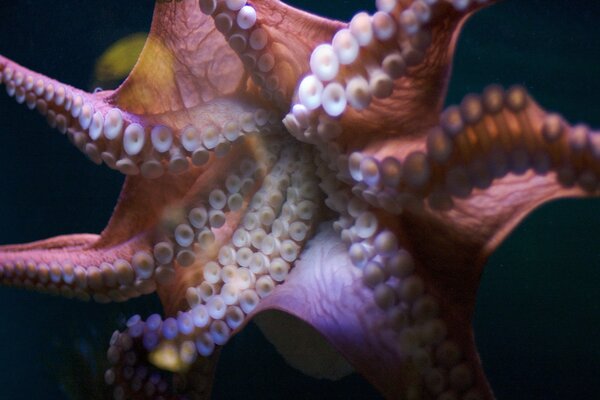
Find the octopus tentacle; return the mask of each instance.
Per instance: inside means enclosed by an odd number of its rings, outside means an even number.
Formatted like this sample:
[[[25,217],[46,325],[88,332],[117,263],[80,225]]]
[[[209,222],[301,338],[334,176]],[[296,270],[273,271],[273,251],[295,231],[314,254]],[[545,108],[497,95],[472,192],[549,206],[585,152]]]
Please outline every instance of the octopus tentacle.
[[[443,398],[460,395],[475,399],[492,398],[473,345],[473,337],[468,328],[449,319],[447,306],[440,294],[429,294],[421,279],[422,267],[404,250],[380,251],[368,264],[359,269],[346,247],[329,224],[322,227],[292,271],[286,283],[257,307],[256,314],[270,310],[280,310],[308,323],[321,334],[363,375],[376,386],[386,398]],[[333,303],[332,299],[344,299]],[[292,331],[285,334],[294,337]],[[320,269],[325,264],[329,267]]]
[[[149,247],[145,238],[135,238],[109,249],[95,250],[92,245],[98,240],[96,235],[77,235],[67,239],[63,237],[17,246],[8,246],[0,248],[0,283],[28,288],[51,293],[87,300],[91,297],[98,302],[122,301],[153,292],[156,288],[156,280],[159,276],[154,274],[154,262],[149,252],[142,249]],[[63,244],[67,242],[77,243],[69,246]]]
[[[586,192],[593,193],[597,190],[597,167],[598,137],[584,125],[569,127],[559,115],[542,111],[521,87],[515,86],[506,92],[495,84],[486,89],[483,98],[475,95],[467,95],[460,107],[451,107],[441,115],[441,126],[430,129],[425,141],[412,147],[401,147],[402,139],[388,139],[371,144],[362,150],[344,156],[341,144],[333,143],[320,143],[327,147],[327,158],[331,168],[339,172],[337,177],[352,185],[352,191],[374,206],[383,208],[392,213],[400,213],[402,208],[397,204],[388,203],[393,196],[400,202],[405,195],[428,198],[436,210],[452,206],[448,196],[467,198],[473,189],[487,189],[494,179],[500,179],[511,173],[521,175],[530,169],[541,175],[556,171],[560,183],[567,188],[577,184]]]
[[[203,357],[196,359],[194,346],[192,342],[183,356],[188,363],[182,371],[180,366],[165,363],[178,361],[182,356],[176,353],[177,349],[167,346],[163,347],[163,361],[159,370],[148,358],[148,350],[154,346],[154,342],[157,338],[157,333],[161,328],[161,322],[158,315],[154,314],[144,323],[137,314],[126,322],[128,327],[124,332],[114,332],[107,354],[111,367],[105,373],[105,380],[107,384],[113,386],[113,396],[114,400],[127,399],[209,399],[218,356],[218,351],[208,357]],[[187,376],[194,376],[188,380]]]
[[[364,294],[346,303],[370,309],[357,313],[375,318],[367,324],[375,329],[370,332],[353,332],[352,337],[340,341],[338,331],[329,326],[314,322],[310,313],[303,309],[295,314],[304,319],[308,313],[312,325],[327,337],[337,337],[334,344],[352,364],[360,366],[362,373],[374,382],[387,397],[426,398],[461,393],[478,398],[492,398],[491,392],[485,379],[476,353],[470,325],[471,308],[476,286],[476,269],[469,270],[473,259],[466,258],[459,267],[453,264],[452,255],[444,259],[443,273],[430,277],[431,265],[421,265],[420,257],[413,256],[417,243],[413,243],[411,238],[401,234],[400,227],[403,223],[375,209],[353,195],[346,186],[331,177],[336,173],[321,167],[322,186],[328,197],[327,205],[341,215],[333,225],[343,243],[347,250],[341,258],[334,261],[327,255],[328,263],[344,265],[348,268],[357,267],[351,272],[352,279]],[[389,352],[389,363],[382,367],[366,355],[357,355],[355,349],[370,346],[386,348]],[[437,285],[452,276],[458,267],[465,282],[460,286],[468,288],[457,297],[447,290],[455,285]],[[333,318],[338,323],[352,323],[345,312]],[[327,161],[327,152],[323,151],[321,156]],[[399,379],[402,385],[391,383]],[[305,280],[300,280],[300,285],[305,284]]]
[[[402,136],[408,143],[436,123],[438,113],[441,108],[451,64],[451,57],[457,38],[459,29],[469,15],[491,2],[416,1],[400,1],[378,2],[378,10],[372,17],[364,12],[356,14],[347,26],[338,30],[329,43],[314,48],[310,58],[310,74],[304,77],[297,88],[297,98],[284,122],[292,134],[300,140],[310,142],[335,139],[355,147],[362,147],[375,137],[380,138],[399,134],[386,130],[391,122],[386,119],[393,115],[393,123],[402,127]],[[347,135],[359,120],[368,135]]]
[[[96,163],[101,163],[101,157],[98,148],[89,141],[84,132],[88,131],[91,136],[97,140],[101,138],[103,130],[110,133],[105,135],[116,137],[120,136],[123,124],[123,116],[120,112],[112,110],[101,100],[107,96],[108,92],[93,94],[82,91],[29,70],[0,55],[0,83],[4,83],[9,96],[14,96],[17,103],[25,103],[29,109],[34,109],[47,118],[48,123],[62,133],[68,133],[69,137],[78,148],[85,153]]]
[[[401,154],[394,153],[398,140],[394,139],[350,155],[344,174],[353,185],[352,191],[374,206],[396,214],[401,213],[403,208],[425,200],[431,209],[461,214],[465,208],[477,209],[488,228],[477,227],[478,235],[487,230],[496,232],[492,248],[516,225],[525,214],[543,202],[560,197],[598,194],[600,171],[600,136],[584,125],[570,126],[558,114],[545,112],[529,97],[523,88],[515,86],[506,91],[492,84],[482,95],[467,95],[460,106],[449,107],[441,116],[440,126],[429,131],[424,148]],[[536,188],[534,192],[522,198],[515,193],[516,188]],[[493,209],[494,219],[488,219],[484,208]],[[511,202],[503,201],[510,195]],[[510,194],[504,193],[511,186]]]
[[[260,95],[282,110],[286,107],[293,93],[295,78],[300,75],[305,66],[302,58],[316,42],[324,40],[330,32],[337,28],[340,24],[316,17],[291,7],[281,2],[271,1],[261,1],[249,5],[246,1],[204,0],[199,2],[200,10],[213,19],[216,29],[221,32],[229,45],[238,55],[254,84],[260,88]],[[280,24],[277,30],[273,29],[274,24],[278,24],[284,17],[289,22],[284,25]],[[318,22],[319,30],[313,28]]]
[[[8,93],[20,103],[25,102],[30,109],[35,108],[46,117],[50,125],[67,134],[73,143],[96,164],[103,162],[126,175],[142,175],[146,178],[156,179],[168,172],[176,174],[187,171],[192,166],[204,166],[209,160],[212,153],[221,158],[228,152],[232,144],[245,135],[256,134],[259,130],[266,135],[277,125],[272,113],[267,112],[264,104],[248,100],[223,98],[183,112],[166,112],[159,115],[131,113],[122,99],[116,108],[112,96],[120,95],[120,91],[110,92],[87,93],[28,70],[4,57],[0,57],[0,72]],[[224,110],[236,110],[237,118],[228,117]]]

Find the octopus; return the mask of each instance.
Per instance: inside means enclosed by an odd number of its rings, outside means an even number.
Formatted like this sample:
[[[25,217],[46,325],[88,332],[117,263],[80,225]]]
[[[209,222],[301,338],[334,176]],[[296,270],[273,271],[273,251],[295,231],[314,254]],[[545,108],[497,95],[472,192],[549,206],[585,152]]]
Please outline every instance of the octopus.
[[[0,79],[10,97],[40,114],[95,164],[104,164],[127,177],[111,220],[101,234],[64,235],[32,243],[0,246],[0,283],[97,303],[120,302],[157,292],[164,314],[135,315],[111,337],[107,355],[111,365],[104,377],[115,399],[208,398],[221,347],[254,319],[289,363],[312,376],[338,378],[355,369],[385,398],[428,399],[494,399],[476,349],[471,323],[481,274],[486,261],[519,222],[541,204],[561,197],[596,197],[600,189],[600,136],[584,124],[570,123],[556,112],[546,111],[520,86],[490,85],[477,94],[468,94],[454,106],[444,106],[457,37],[466,20],[494,0],[379,0],[371,12],[356,12],[348,23],[324,19],[271,0],[157,1],[150,35],[137,65],[122,86],[113,91],[85,92],[32,71],[0,55]]]

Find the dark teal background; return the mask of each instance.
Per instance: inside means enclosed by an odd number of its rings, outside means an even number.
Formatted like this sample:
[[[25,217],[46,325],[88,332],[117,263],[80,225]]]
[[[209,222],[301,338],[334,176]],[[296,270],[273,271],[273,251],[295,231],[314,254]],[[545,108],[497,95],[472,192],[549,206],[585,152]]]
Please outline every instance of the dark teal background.
[[[546,205],[528,217],[489,260],[482,281],[474,325],[484,367],[499,399],[592,399],[600,390],[600,200],[565,200]],[[489,83],[524,84],[544,108],[559,111],[571,122],[585,121],[600,128],[600,6],[593,1],[511,0],[477,14],[466,26],[460,41],[449,93],[449,103],[458,102],[467,92],[480,91]],[[95,166],[71,146],[64,137],[48,128],[43,119],[1,94],[0,107],[0,243],[26,242],[59,234],[77,232],[100,232],[109,217],[123,178],[106,168]],[[60,368],[70,365],[68,354],[97,352],[102,360],[110,334],[127,315],[158,309],[159,304],[151,299],[110,306],[74,302],[9,288],[0,288],[0,399],[67,399],[60,385],[72,378],[82,387],[86,384],[86,373],[69,374]],[[0,1],[0,52],[31,68],[74,85],[89,89],[94,61],[107,46],[129,33],[149,29],[152,6],[150,1]],[[307,379],[285,367],[252,328],[227,345],[217,379],[214,398],[361,399],[374,397],[371,388],[356,376],[336,385]],[[371,1],[313,1],[293,2],[315,12],[345,20]]]

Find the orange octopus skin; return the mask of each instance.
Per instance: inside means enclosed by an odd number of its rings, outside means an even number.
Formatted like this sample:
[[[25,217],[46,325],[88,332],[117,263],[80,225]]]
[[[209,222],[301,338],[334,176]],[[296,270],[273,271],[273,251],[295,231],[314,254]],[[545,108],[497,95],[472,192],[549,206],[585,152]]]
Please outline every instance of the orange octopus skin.
[[[578,185],[568,190],[556,185],[552,175],[547,178],[536,178],[530,173],[519,177],[511,176],[495,182],[488,197],[484,191],[455,202],[456,209],[449,211],[437,211],[408,209],[401,216],[391,218],[387,211],[375,210],[380,222],[394,232],[401,245],[412,253],[416,260],[417,272],[425,281],[427,291],[437,298],[451,340],[457,341],[464,351],[466,363],[474,370],[474,389],[462,389],[462,385],[456,384],[465,396],[491,397],[485,378],[478,368],[477,354],[470,347],[470,318],[474,305],[474,293],[484,261],[514,225],[539,203],[558,196],[587,194]],[[292,300],[307,286],[311,287],[310,270],[299,261],[288,281],[279,287],[259,305],[259,309],[270,307],[286,310],[316,326],[385,397],[416,396],[420,398],[437,398],[434,394],[422,385],[422,379],[401,349],[392,349],[391,353],[383,352],[378,338],[373,344],[369,329],[360,333],[358,343],[355,336],[331,328],[327,321],[312,318],[303,305]],[[389,100],[384,100],[362,114],[354,112],[342,118],[343,135],[338,140],[351,151],[369,149],[403,158],[412,150],[424,148],[420,140],[430,124],[437,125],[437,114],[426,107],[406,108],[417,113],[419,117],[406,121],[407,132],[396,132],[397,126],[389,123],[404,119],[403,108],[393,108]],[[139,207],[123,210],[122,204],[96,247],[106,249],[114,246],[122,240],[131,238],[134,232],[154,227],[160,219],[160,211],[164,202],[170,202],[182,195],[197,177],[200,170],[194,169],[175,178],[158,178],[164,186],[159,200],[146,203],[142,213]],[[143,111],[160,112],[162,107],[180,108],[182,98],[152,92],[152,98],[160,97],[159,103],[138,99],[138,94],[146,91],[147,70],[141,65],[115,98],[119,106],[139,112]],[[166,288],[159,286],[158,291],[167,315],[173,315],[177,309],[185,308],[183,297],[192,269],[202,267],[195,265],[184,270],[178,268],[175,282]],[[361,311],[365,306],[373,313],[361,322],[368,325],[370,316],[377,323],[381,311],[375,305],[368,290],[359,287],[361,301],[355,304]],[[121,203],[136,202],[135,196],[146,193],[156,194],[143,180],[132,179],[141,183],[129,183]],[[87,251],[83,254],[75,254],[73,262],[83,264],[92,260],[111,261],[111,253]],[[419,100],[430,99],[431,92],[443,95],[446,79],[442,72],[441,78],[427,83],[424,95]],[[332,25],[329,30],[307,30],[312,33],[294,39],[302,41],[317,37],[319,42],[329,40],[337,25]],[[539,139],[541,112],[528,100],[533,137]],[[444,179],[445,175],[438,171],[433,177],[431,187],[416,188],[428,197],[433,192],[433,186]],[[4,248],[8,254],[0,257],[4,264],[15,262],[11,253],[27,251],[27,247]],[[311,246],[305,258],[322,246],[335,243],[331,235]],[[208,170],[199,178],[209,184],[222,178],[206,178],[211,174],[226,172],[222,168],[212,167],[216,171]],[[316,290],[311,294],[321,299],[329,298],[331,306],[338,307],[339,298],[331,298],[329,293]],[[157,5],[157,9],[169,10],[190,7],[190,2]],[[441,71],[419,70],[418,64],[414,70],[409,70],[408,79],[419,74],[438,76]],[[329,268],[341,268],[352,276],[360,276],[360,270],[332,262]],[[356,126],[365,131],[374,130],[368,141],[361,136],[350,134]],[[137,238],[118,251],[118,257],[128,257],[128,246],[139,246]],[[255,5],[259,12],[274,6],[270,1],[257,1]],[[52,247],[63,246],[74,240],[59,239],[48,243]],[[297,76],[285,87],[291,97],[298,80]],[[352,318],[343,312],[334,318],[350,324]],[[592,247],[598,229],[588,228]],[[449,9],[441,7],[435,18],[444,18]],[[30,258],[46,261],[45,254],[31,253]],[[376,362],[368,353],[371,344],[379,357]],[[226,226],[237,224],[235,215],[231,212]],[[291,71],[283,69],[281,82],[286,83]],[[230,154],[248,151],[235,144]],[[598,161],[580,161],[598,170]],[[390,134],[398,135],[399,141],[385,142]],[[402,91],[396,87],[398,96],[391,98],[402,103]],[[328,271],[326,262],[317,262],[324,274]],[[256,93],[256,85],[248,84],[252,98]],[[450,275],[440,268],[442,263],[454,272]],[[597,201],[588,203],[592,213],[597,208]],[[515,121],[509,111],[503,111],[508,121]],[[527,190],[527,197],[518,197],[519,189]],[[335,288],[340,284],[333,279],[327,289]],[[384,114],[387,106],[397,111],[393,114]],[[319,20],[315,25],[307,24],[311,29],[326,22]],[[177,125],[177,115],[168,121]],[[228,230],[220,232],[227,241]],[[211,165],[225,164],[216,159]],[[460,292],[451,288],[460,284]],[[472,212],[475,220],[465,217]],[[87,242],[90,237],[81,237],[82,242]],[[366,346],[356,346],[364,339]],[[119,224],[119,218],[130,222]],[[380,116],[364,120],[365,116]],[[307,62],[308,49],[303,62]],[[403,77],[400,86],[407,82]],[[599,194],[596,188],[591,194]],[[282,108],[283,116],[288,110]],[[508,92],[518,96],[519,92]],[[230,157],[226,162],[234,162]]]

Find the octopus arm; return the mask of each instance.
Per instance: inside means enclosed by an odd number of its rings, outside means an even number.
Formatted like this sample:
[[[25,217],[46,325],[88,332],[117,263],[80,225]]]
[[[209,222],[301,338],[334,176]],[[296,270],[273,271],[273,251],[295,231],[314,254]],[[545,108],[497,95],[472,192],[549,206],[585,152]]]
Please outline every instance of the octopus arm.
[[[403,313],[412,311],[393,307],[383,311],[371,289],[365,287],[362,274],[354,266],[348,255],[346,247],[329,223],[320,225],[320,231],[311,241],[285,283],[279,287],[257,307],[258,320],[268,310],[278,310],[299,319],[312,327],[363,376],[367,379],[387,398],[426,398],[430,394],[439,394],[447,387],[491,397],[491,392],[481,369],[468,325],[453,333],[456,340],[444,340],[446,326],[439,319],[426,317],[415,324],[408,322],[412,317]],[[434,342],[439,356],[431,356],[419,347],[428,345]],[[327,359],[319,359],[333,371],[340,368]],[[303,338],[291,339],[304,342]]]

